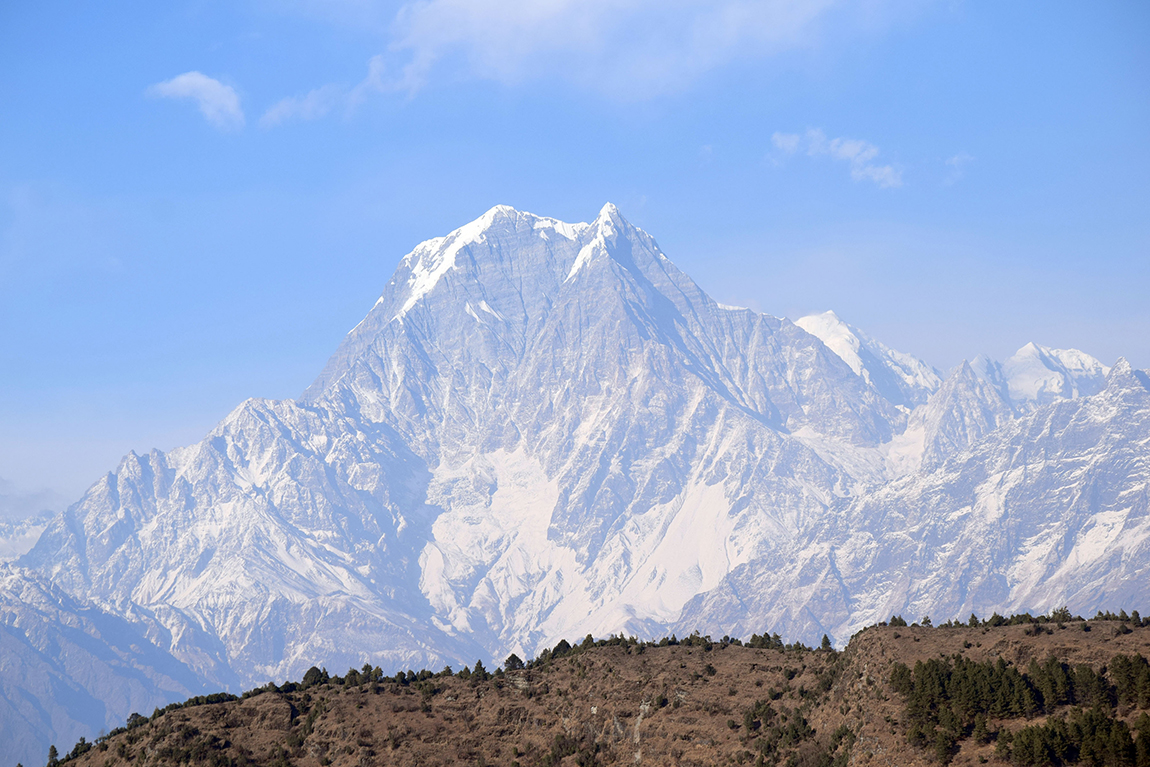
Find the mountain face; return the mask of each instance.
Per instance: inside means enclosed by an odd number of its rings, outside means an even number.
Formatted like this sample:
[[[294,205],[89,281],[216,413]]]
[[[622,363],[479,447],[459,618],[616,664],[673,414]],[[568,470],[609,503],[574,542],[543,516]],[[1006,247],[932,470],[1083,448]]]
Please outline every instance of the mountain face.
[[[970,365],[964,361],[941,386],[916,416],[914,425],[921,428],[923,442],[919,467],[927,469],[935,468],[952,455],[976,443],[986,435],[1013,419],[1012,407],[996,387],[978,376]]]
[[[1102,392],[1080,401],[1064,400],[1003,425],[933,470],[916,472],[859,497],[841,500],[834,512],[807,530],[792,555],[757,561],[732,571],[720,587],[696,597],[684,611],[677,628],[707,626],[732,635],[746,634],[765,614],[769,622],[809,636],[813,626],[825,626],[832,636],[843,637],[897,613],[946,619],[965,615],[1030,611],[1041,614],[1065,605],[1073,612],[1094,612],[1105,604],[1145,604],[1150,579],[1150,376],[1121,360],[1111,371]]]
[[[827,633],[841,641],[859,626],[897,612],[1032,609],[1063,603],[1084,612],[1144,598],[1148,557],[1142,536],[1147,480],[1146,375],[1122,363],[1110,371],[1083,353],[1027,346],[1003,365],[979,359],[943,378],[925,363],[882,345],[829,313],[795,321],[718,305],[665,257],[653,239],[607,205],[592,224],[567,224],[500,206],[450,235],[422,243],[403,259],[379,299],[298,401],[248,400],[195,446],[128,457],[48,526],[19,564],[78,601],[137,626],[157,648],[208,685],[233,689],[301,675],[310,665],[416,668],[534,653],[562,637],[690,631],[749,635],[769,630],[809,642]]]
[[[912,615],[1034,611],[1041,614],[1065,605],[1075,612],[1094,612],[1103,604],[1145,604],[1150,573],[1150,376],[1119,359],[1097,394],[1078,401],[1061,400],[1001,427],[933,471],[901,479],[867,497],[859,499],[819,537],[835,541],[848,589],[860,603],[872,603],[869,614],[859,611],[848,619],[852,629],[877,620],[889,603],[904,605]],[[890,536],[891,528],[905,531],[903,536]]]

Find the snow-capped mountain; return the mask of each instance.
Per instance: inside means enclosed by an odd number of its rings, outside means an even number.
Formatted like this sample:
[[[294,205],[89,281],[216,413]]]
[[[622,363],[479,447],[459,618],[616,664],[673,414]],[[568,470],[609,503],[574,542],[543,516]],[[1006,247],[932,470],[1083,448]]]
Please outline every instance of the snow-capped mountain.
[[[403,260],[377,304],[347,338],[301,402],[245,402],[200,444],[166,454],[131,455],[50,528],[26,560],[66,588],[103,604],[129,603],[165,612],[166,620],[201,627],[220,642],[219,648],[169,649],[211,678],[230,666],[246,685],[301,672],[318,659],[426,665],[515,651],[531,654],[559,636],[621,630],[647,633],[675,618],[685,601],[716,584],[732,566],[786,542],[853,485],[850,477],[787,432],[868,448],[889,440],[900,413],[816,338],[783,319],[721,308],[666,259],[651,239],[606,206],[594,224],[570,226],[501,207],[448,236],[422,244]]]
[[[49,526],[20,564],[84,605],[126,621],[205,684],[237,688],[300,675],[315,662],[336,669],[369,661],[390,669],[528,656],[564,637],[692,630],[743,635],[770,629],[810,642],[826,631],[841,642],[858,626],[896,612],[1006,609],[1068,603],[1076,610],[1119,606],[1110,597],[1145,598],[1144,578],[1118,588],[1149,562],[1137,523],[1148,477],[1144,374],[1120,364],[1100,383],[1101,364],[1084,354],[1028,346],[1004,365],[964,363],[944,380],[928,364],[879,343],[829,313],[792,321],[715,303],[661,252],[654,240],[607,205],[591,224],[568,224],[499,206],[449,235],[424,242],[403,258],[378,300],[298,401],[248,400],[195,446],[128,457]],[[1109,530],[1118,514],[1128,551],[1115,559]],[[1088,571],[1099,586],[1091,592],[1071,577]],[[1077,503],[1072,523],[1056,515],[1067,501]],[[1054,530],[1064,543],[1048,547],[1043,536]]]
[[[974,371],[985,380],[998,388],[1004,398],[1020,412],[1030,412],[1036,407],[1062,399],[1071,399],[1096,393],[1103,388],[1110,369],[1093,357],[1075,349],[1061,350],[1028,343],[1002,364],[980,355],[972,364]]]
[[[923,429],[923,448],[919,468],[933,469],[950,456],[960,452],[1011,420],[1012,416],[1010,404],[1002,398],[999,390],[977,375],[965,360],[949,377],[921,410],[921,421]]]

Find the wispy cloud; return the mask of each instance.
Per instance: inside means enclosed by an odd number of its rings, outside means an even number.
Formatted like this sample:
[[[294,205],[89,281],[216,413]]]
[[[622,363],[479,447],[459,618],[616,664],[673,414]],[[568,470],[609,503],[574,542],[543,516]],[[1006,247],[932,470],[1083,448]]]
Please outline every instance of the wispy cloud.
[[[261,127],[272,127],[290,119],[313,120],[325,116],[343,100],[347,91],[341,86],[331,84],[313,90],[302,96],[284,98],[266,111],[260,120]]]
[[[311,120],[321,118],[334,111],[342,111],[348,116],[369,94],[393,89],[384,81],[385,65],[382,55],[377,55],[368,62],[368,75],[356,85],[351,87],[339,84],[328,84],[313,90],[302,96],[290,97],[281,100],[267,110],[260,120],[261,127],[270,128],[292,119]]]
[[[377,30],[388,39],[384,51],[372,60],[368,78],[355,87],[333,82],[275,103],[260,119],[265,128],[295,119],[311,120],[342,111],[347,115],[369,94],[387,92],[415,93],[433,82],[489,80],[512,86],[527,83],[571,84],[628,101],[687,89],[708,73],[731,63],[759,60],[792,50],[819,47],[825,27],[836,17],[855,15],[867,21],[857,29],[878,29],[887,15],[878,10],[899,4],[899,0],[573,0],[297,0],[290,5],[295,11],[363,29]]]
[[[197,71],[190,71],[149,87],[146,92],[152,96],[179,99],[188,99],[196,102],[200,111],[207,120],[219,130],[241,130],[245,123],[245,119],[238,94],[233,88]]]
[[[883,188],[901,187],[903,173],[892,165],[879,165],[875,161],[880,152],[878,147],[864,140],[843,137],[828,139],[823,129],[809,129],[803,134],[795,134],[776,132],[771,137],[772,145],[784,155],[791,155],[801,151],[812,157],[825,156],[848,163],[852,179],[871,181]]]
[[[812,42],[811,26],[836,3],[832,0],[677,0],[522,0],[423,0],[405,4],[396,16],[394,50],[408,55],[399,83],[410,92],[422,87],[437,68],[466,76],[513,83],[545,76],[555,76],[631,98],[680,89],[711,69],[737,59],[763,56]]]
[[[785,153],[790,154],[795,152],[798,148],[801,140],[801,136],[797,134],[788,134],[779,132],[775,132],[772,136],[772,144],[778,149]]]
[[[965,153],[961,153],[948,158],[945,162],[950,169],[946,177],[943,182],[944,185],[953,185],[963,178],[965,174],[965,167],[974,160],[974,157]]]

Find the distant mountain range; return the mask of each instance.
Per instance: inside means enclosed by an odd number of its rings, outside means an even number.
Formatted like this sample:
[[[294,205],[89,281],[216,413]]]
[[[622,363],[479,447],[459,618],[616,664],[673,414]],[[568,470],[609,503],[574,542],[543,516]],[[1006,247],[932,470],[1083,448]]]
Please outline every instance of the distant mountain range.
[[[35,545],[4,570],[0,604],[2,738],[15,743],[26,764],[44,760],[48,741],[69,742],[121,723],[128,713],[209,689],[237,689],[300,676],[310,665],[418,668],[531,655],[565,637],[702,632],[742,636],[769,631],[812,643],[827,632],[839,645],[860,628],[898,613],[940,619],[998,612],[1145,608],[1150,587],[1150,376],[1120,360],[1110,369],[1083,352],[1027,345],[1003,364],[979,357],[944,376],[920,360],[889,348],[829,313],[792,321],[717,303],[671,263],[652,239],[607,205],[591,224],[568,224],[499,206],[449,235],[422,243],[403,259],[369,314],[350,332],[314,383],[295,401],[247,400],[195,446],[128,457],[44,528]],[[11,532],[8,552],[27,550]]]

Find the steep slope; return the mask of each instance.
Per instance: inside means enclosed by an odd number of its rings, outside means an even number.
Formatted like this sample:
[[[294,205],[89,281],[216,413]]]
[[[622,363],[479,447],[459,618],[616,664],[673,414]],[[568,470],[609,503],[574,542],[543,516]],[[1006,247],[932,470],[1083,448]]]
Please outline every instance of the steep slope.
[[[1065,604],[1081,612],[1107,601],[1135,604],[1147,598],[1147,568],[1150,563],[1150,519],[1147,490],[1150,479],[1150,378],[1121,359],[1110,372],[1102,392],[1078,401],[1057,401],[995,432],[959,458],[917,482],[895,485],[858,506],[858,515],[867,516],[880,504],[888,509],[912,505],[883,495],[915,496],[919,510],[905,527],[921,529],[919,552],[928,557],[917,574],[946,573],[947,588],[920,580],[907,596],[907,607],[915,606],[915,591],[930,592],[929,601],[943,611],[984,610],[992,604],[1003,612],[1017,609],[1046,610]]]
[[[648,236],[627,224],[610,205],[589,228],[547,236],[541,250],[503,244],[509,231],[550,232],[552,224],[499,208],[479,235],[450,237],[443,255],[417,254],[405,260],[391,286],[330,367],[309,397],[392,423],[437,467],[428,493],[446,512],[427,551],[424,592],[461,632],[499,625],[508,639],[540,625],[540,640],[582,629],[604,631],[668,619],[686,598],[716,582],[731,562],[754,556],[761,545],[787,539],[807,516],[818,515],[845,477],[779,431],[804,428],[848,442],[875,444],[889,435],[892,408],[870,392],[824,347],[788,323],[751,312],[723,310],[671,265]],[[533,516],[499,512],[533,496]],[[493,552],[484,543],[493,540],[511,544]],[[426,274],[441,275],[428,287]],[[713,530],[701,539],[691,531]]]
[[[1012,399],[1022,405],[1031,407],[1048,403],[1063,398],[1072,398],[1095,393],[1103,387],[1109,369],[1091,356],[1074,349],[1066,350],[1054,349],[1029,343],[1004,363],[1003,370]]]
[[[979,377],[965,360],[931,398],[921,412],[923,435],[923,449],[920,467],[927,470],[935,469],[948,458],[976,443],[988,434],[1012,420],[1014,416],[1010,405],[994,386]]]
[[[25,561],[36,566],[66,588],[117,610],[127,603],[155,611],[174,638],[169,650],[218,685],[253,684],[310,662],[311,657],[345,658],[365,651],[387,663],[434,662],[478,653],[479,647],[442,636],[410,614],[419,610],[417,557],[433,515],[411,487],[424,465],[383,429],[364,426],[289,402],[249,400],[227,417],[202,443],[167,454],[130,455],[47,530]],[[204,634],[184,645],[176,640],[189,632]]]
[[[1102,389],[1109,369],[1092,357],[1077,350],[1060,350],[1028,344],[1003,364],[979,354],[971,363],[965,361],[908,416],[906,429],[883,448],[887,478],[898,478],[921,469],[932,470],[950,457],[966,449],[987,434],[1022,414],[1028,413],[1043,404],[1095,394]]]

